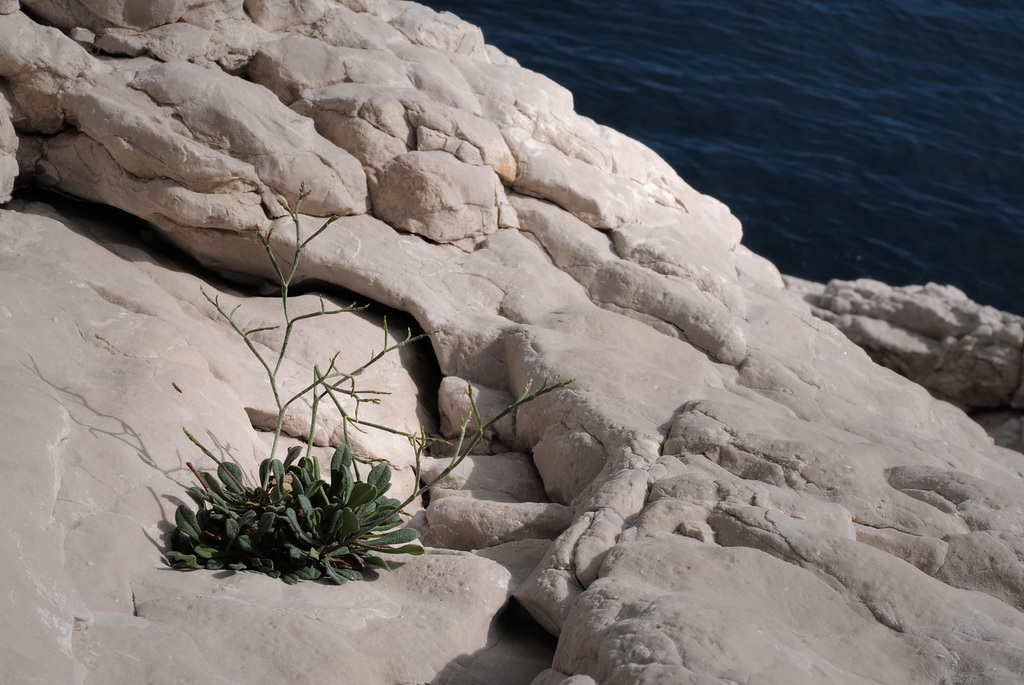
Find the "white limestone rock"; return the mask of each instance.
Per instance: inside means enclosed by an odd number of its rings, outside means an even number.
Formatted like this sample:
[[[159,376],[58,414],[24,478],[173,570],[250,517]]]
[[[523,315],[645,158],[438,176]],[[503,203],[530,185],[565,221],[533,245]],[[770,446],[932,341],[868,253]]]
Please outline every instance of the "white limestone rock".
[[[865,278],[854,282],[831,281],[820,295],[811,299],[817,314],[834,325],[869,353],[874,360],[921,384],[939,397],[968,408],[987,408],[1003,406],[1024,407],[1024,319],[972,302],[964,293],[953,287],[936,285],[893,287]]]
[[[1024,411],[1017,409],[998,409],[989,411],[984,410],[972,413],[971,417],[982,426],[993,439],[996,445],[1024,453]]]
[[[103,70],[89,54],[73,40],[56,29],[39,25],[19,11],[8,14],[0,14],[0,76],[7,80],[6,94],[18,120],[25,120],[21,128],[27,133],[54,134],[64,126],[60,95],[73,85],[83,73]]]
[[[480,500],[508,502],[546,502],[544,487],[530,456],[522,453],[494,454],[468,455],[462,462],[431,489],[431,499],[437,499],[448,496],[465,496]],[[422,481],[431,482],[438,478],[450,463],[450,459],[440,458],[423,458]]]
[[[278,31],[282,29],[299,25],[307,25],[312,24],[323,19],[328,12],[331,3],[326,0],[313,0],[305,2],[293,2],[284,3],[271,0],[244,0],[243,6],[246,13],[254,23],[269,31]]]
[[[4,203],[11,198],[14,182],[19,172],[17,159],[18,139],[11,121],[11,108],[5,96],[0,91],[0,204]]]
[[[21,3],[33,13],[66,30],[82,27],[98,32],[108,27],[121,27],[139,30],[144,30],[180,21],[202,23],[212,22],[216,17],[240,15],[242,9],[242,0],[199,0],[195,2],[176,0],[155,3],[144,0],[72,0],[64,2],[55,2],[51,0],[28,0]]]
[[[290,105],[303,96],[305,92],[340,84],[359,84],[372,87],[372,91],[385,92],[391,88],[413,89],[415,85],[408,76],[406,64],[386,50],[373,50],[334,46],[321,40],[297,34],[286,34],[260,45],[249,66],[249,78],[273,91],[284,103]]]
[[[371,684],[495,676],[513,638],[494,617],[511,592],[545,630],[561,637],[552,670],[509,672],[508,683],[774,682],[1007,682],[1023,670],[1020,582],[1024,456],[999,448],[961,411],[882,367],[787,289],[775,269],[740,245],[741,226],[722,204],[698,194],[647,148],[572,112],[571,93],[478,42],[479,32],[454,18],[402,1],[169,3],[156,9],[134,4],[58,3],[34,0],[32,12],[108,54],[95,58],[72,38],[17,11],[0,15],[0,75],[17,131],[21,178],[123,209],[147,221],[116,234],[92,223],[73,230],[38,205],[0,214],[0,276],[9,292],[30,293],[0,304],[4,397],[17,397],[5,427],[18,441],[3,457],[10,484],[4,516],[17,543],[2,575],[16,590],[0,624],[26,682],[233,681],[240,671],[253,683],[309,678],[283,664],[323,660]],[[404,397],[385,421],[433,430],[440,377],[455,378],[438,399],[450,424],[466,409],[455,401],[462,382],[491,389],[499,403],[547,380],[576,382],[524,405],[495,432],[488,449],[519,451],[504,464],[474,455],[444,483],[416,523],[440,544],[488,551],[421,556],[370,584],[291,590],[258,577],[158,572],[165,531],[196,452],[179,431],[184,423],[250,468],[268,447],[253,429],[275,415],[255,363],[198,292],[199,279],[128,237],[155,227],[203,265],[250,285],[272,276],[252,228],[275,228],[270,247],[281,256],[336,212],[346,214],[307,247],[294,286],[372,301],[408,313],[431,337],[432,360],[421,350],[373,381]],[[875,287],[833,299],[866,330],[947,354],[940,380],[950,393],[956,378],[992,376],[991,388],[968,384],[968,393],[1014,403],[1019,385],[1019,325],[951,296],[923,310]],[[288,388],[300,387],[303,369],[350,342],[360,363],[381,329],[340,318],[297,339],[282,368]],[[393,461],[402,490],[411,491],[412,452],[397,439],[360,437],[359,449]],[[209,284],[254,323],[265,318],[270,301]],[[297,236],[275,199],[293,199],[302,179],[311,184]],[[339,416],[325,410],[313,432],[318,451],[338,440]],[[415,647],[382,665],[375,650],[397,636]],[[308,433],[309,407],[296,404],[285,418],[289,433]],[[242,637],[276,646],[257,658]],[[271,351],[279,335],[265,331],[254,344]],[[865,305],[877,290],[891,304]]]
[[[249,573],[218,580],[205,573],[183,574],[161,568],[168,520],[191,478],[184,461],[202,459],[180,431],[183,423],[210,446],[251,470],[265,447],[249,426],[236,369],[240,360],[261,371],[240,340],[218,320],[198,288],[217,295],[216,287],[168,263],[123,232],[92,222],[64,217],[45,206],[18,204],[19,211],[0,211],[0,256],[3,287],[27,294],[0,307],[4,396],[20,398],[1,414],[9,449],[4,450],[4,519],[15,553],[6,556],[4,620],[0,623],[9,678],[22,682],[147,682],[158,676],[234,683],[241,669],[251,683],[278,682],[299,651],[328,654],[362,682],[428,681],[459,653],[487,647],[488,625],[509,597],[510,574],[493,561],[465,555],[430,555],[409,560],[372,582],[340,588],[310,584],[295,588]],[[383,331],[357,314],[305,322],[305,334],[294,340],[289,360],[300,365],[329,355],[343,336],[346,344],[340,364],[361,363]],[[390,384],[407,425],[418,424],[415,382],[396,360],[376,380]],[[380,651],[408,626],[431,625],[431,637],[397,653]],[[239,311],[261,316],[259,299],[245,302]],[[375,329],[374,340],[359,341],[359,330]],[[302,637],[296,642],[280,643],[282,633]],[[388,447],[367,456],[396,456]],[[271,646],[252,651],[253,640]],[[272,334],[256,343],[275,345]]]
[[[257,55],[255,77],[292,104],[294,110],[312,118],[323,135],[358,158],[364,165],[377,170],[394,157],[407,151],[446,151],[466,164],[490,166],[504,184],[512,184],[518,173],[517,162],[495,124],[481,117],[437,102],[427,93],[413,89],[414,80],[400,61],[396,68],[390,64],[398,60],[386,53],[366,57],[366,51],[356,51],[367,64],[367,68],[353,64],[355,59],[345,54],[333,55],[330,69],[316,68],[316,54],[309,60],[299,60],[293,53],[273,54],[268,50]],[[279,42],[298,43],[301,38],[293,37]]]
[[[451,549],[476,550],[525,539],[554,539],[568,527],[572,519],[572,512],[568,507],[553,503],[527,502],[502,502],[490,500],[479,500],[466,497],[444,497],[431,502],[426,511],[426,518],[429,528],[423,537],[425,544]]]
[[[482,31],[477,27],[462,20],[450,12],[438,13],[425,6],[415,3],[408,3],[399,14],[388,22],[416,45],[440,49],[485,60],[487,59]]]
[[[501,215],[498,207],[505,202],[505,195],[499,180],[489,166],[466,164],[445,151],[425,152],[415,151],[402,154],[387,162],[370,182],[370,195],[376,216],[396,228],[416,234],[438,243],[474,244],[499,229]]]
[[[518,192],[549,200],[593,227],[609,229],[641,221],[644,196],[640,187],[629,179],[608,173],[586,162],[567,155],[550,145],[531,139],[517,140],[509,135],[509,143],[519,163],[519,173],[513,186]]]
[[[485,422],[501,413],[516,400],[509,392],[477,383],[472,385],[464,379],[450,376],[442,380],[438,393],[438,407],[440,415],[440,431],[445,438],[457,439],[464,427],[468,435],[479,429],[480,423],[476,415]],[[480,451],[485,452],[490,450],[492,446],[512,446],[516,445],[515,428],[515,413],[509,413],[501,419],[482,437]],[[472,388],[472,401],[469,395]],[[476,404],[476,413],[472,410]]]
[[[844,552],[845,571],[832,576],[831,555],[819,552],[803,563],[809,571],[748,548],[725,548],[664,534],[614,548],[602,569],[602,577],[578,600],[569,615],[553,666],[560,672],[586,674],[599,683],[740,681],[755,678],[774,683],[834,683],[905,682],[922,678],[935,683],[958,672],[976,682],[1000,682],[1020,667],[1020,649],[1010,646],[1022,631],[1021,615],[995,600],[978,602],[986,607],[987,618],[977,621],[961,613],[970,595],[951,589],[913,569],[908,574],[883,553]],[[983,650],[991,660],[963,656],[989,639],[994,642]],[[874,614],[859,611],[848,603],[851,596],[870,605]],[[882,583],[871,580],[873,563],[890,576]],[[926,598],[932,593],[944,600],[932,605]],[[728,596],[728,603],[707,599]],[[916,618],[926,605],[927,618]]]
[[[140,70],[129,84],[131,88],[145,93],[156,103],[170,108],[195,138],[209,144],[215,142],[235,158],[252,165],[261,179],[278,195],[294,204],[297,189],[305,181],[312,193],[306,200],[306,210],[315,214],[360,213],[367,210],[365,180],[360,166],[356,160],[318,135],[309,121],[296,116],[261,88],[215,71],[207,70],[182,62],[173,62]]]
[[[519,216],[521,228],[536,238],[557,265],[571,275],[588,290],[593,300],[612,310],[634,317],[667,333],[677,335],[707,352],[719,361],[738,365],[744,358],[746,347],[743,320],[724,305],[721,297],[710,296],[691,280],[675,277],[666,278],[646,266],[621,257],[608,238],[554,205],[525,197],[513,196],[511,201]]]

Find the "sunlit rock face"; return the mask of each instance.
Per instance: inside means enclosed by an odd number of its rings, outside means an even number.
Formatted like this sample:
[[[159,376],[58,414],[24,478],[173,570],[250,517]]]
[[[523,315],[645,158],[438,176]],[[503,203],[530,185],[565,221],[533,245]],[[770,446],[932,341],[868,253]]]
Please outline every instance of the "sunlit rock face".
[[[573,113],[571,93],[487,45],[477,27],[414,3],[385,0],[126,2],[0,2],[0,313],[3,450],[2,632],[5,676],[18,683],[198,682],[321,683],[325,673],[362,683],[630,684],[635,683],[1008,683],[1024,671],[1024,456],[999,447],[959,409],[878,364],[785,284],[775,268],[742,246],[740,224],[721,203],[695,192],[645,146]],[[386,392],[369,420],[454,437],[473,410],[463,392],[472,384],[481,410],[492,413],[543,380],[576,379],[504,419],[410,516],[430,550],[363,584],[290,586],[253,574],[176,573],[163,561],[174,511],[193,479],[186,463],[203,460],[181,430],[184,425],[251,472],[268,451],[266,431],[277,415],[264,370],[199,290],[235,305],[249,328],[275,322],[280,302],[263,285],[273,274],[255,230],[274,228],[271,249],[284,256],[297,238],[280,200],[294,204],[302,182],[311,192],[301,205],[301,240],[334,214],[342,216],[307,247],[299,267],[300,307],[370,301],[370,311],[304,321],[281,366],[284,384],[300,390],[332,354],[353,369],[382,346],[384,331],[436,330],[428,342],[389,357],[359,381]],[[955,340],[881,316],[890,337],[980,353],[979,361],[929,370],[942,381],[969,376],[970,407],[1020,403],[1020,324],[951,302],[939,324],[974,316]],[[371,431],[353,438],[360,455],[391,461],[398,489],[412,492],[416,460],[406,440]],[[829,318],[845,328],[874,332],[863,283],[830,292]],[[324,453],[343,439],[339,413],[321,413],[312,439]],[[311,406],[296,402],[284,423],[292,438],[308,438]],[[424,478],[441,473],[447,454],[440,446],[421,463]],[[253,344],[279,350],[280,332],[264,331]],[[1010,352],[973,342],[988,329]],[[511,598],[532,620],[504,616]],[[8,198],[14,185],[52,190]]]

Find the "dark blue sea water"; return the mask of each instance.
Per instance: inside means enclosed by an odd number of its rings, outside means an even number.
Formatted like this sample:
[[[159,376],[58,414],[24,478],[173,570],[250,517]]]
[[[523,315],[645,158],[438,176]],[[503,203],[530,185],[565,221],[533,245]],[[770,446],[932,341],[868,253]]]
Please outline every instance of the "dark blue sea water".
[[[787,273],[811,279],[873,277],[895,285],[933,281],[954,284],[980,302],[1024,314],[1024,3],[1019,0],[664,0],[426,0],[436,10],[448,10],[483,28],[485,38],[528,68],[544,73],[574,92],[577,111],[646,143],[672,164],[688,184],[727,203],[744,224],[746,244]]]

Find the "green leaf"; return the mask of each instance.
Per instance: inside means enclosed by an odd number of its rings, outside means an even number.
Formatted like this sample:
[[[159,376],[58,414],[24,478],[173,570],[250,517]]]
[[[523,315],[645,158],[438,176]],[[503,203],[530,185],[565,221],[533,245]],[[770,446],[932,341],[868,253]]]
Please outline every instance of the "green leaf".
[[[293,496],[305,493],[305,484],[302,477],[297,470],[293,468],[290,472],[291,476],[290,483],[290,491]]]
[[[307,489],[306,496],[311,500],[325,490],[326,482],[321,479],[316,479]],[[325,504],[329,501],[327,497],[322,498]]]
[[[188,506],[183,504],[176,509],[175,516],[175,521],[178,529],[193,541],[198,541],[201,534],[201,528],[194,512]]]
[[[197,486],[192,486],[186,489],[186,492],[196,503],[199,508],[203,508],[209,500],[205,490]]]
[[[341,585],[351,580],[362,580],[363,576],[360,572],[352,569],[336,568],[329,563],[324,566],[328,576],[337,584]]]
[[[225,563],[222,559],[211,558],[206,561],[206,569],[211,570],[219,570],[225,567]]]
[[[396,530],[376,538],[367,540],[368,543],[374,546],[406,543],[418,539],[419,535],[416,530],[409,528],[405,528]]]
[[[225,504],[226,500],[226,494],[220,482],[210,472],[202,471],[199,476],[202,481],[210,491],[206,494],[219,496],[220,501]],[[218,498],[214,497],[211,501],[216,502]]]
[[[344,520],[344,509],[335,509],[331,515],[330,522],[324,531],[322,531],[322,540],[328,543],[333,542],[341,531]]]
[[[247,535],[239,535],[236,541],[240,549],[247,554],[256,554],[256,550],[252,545],[251,538]]]
[[[355,482],[352,477],[349,471],[347,470],[342,472],[342,477],[336,495],[339,500],[343,502],[347,502],[351,496]]]
[[[173,563],[174,567],[180,570],[201,569],[205,567],[198,563],[196,556],[193,554],[185,554],[175,551],[169,551],[166,555]]]
[[[336,570],[338,574],[350,580],[363,580],[363,576],[361,572],[353,569],[342,568]]]
[[[313,507],[308,497],[304,494],[298,494],[298,503],[307,521],[307,525],[313,528],[314,522],[313,523],[314,515]]]
[[[419,545],[407,545],[400,547],[379,547],[372,545],[365,545],[366,548],[379,553],[398,554],[407,554],[417,556],[425,553],[425,549]]]
[[[307,552],[290,543],[286,543],[286,547],[288,550],[289,559],[295,564],[305,564],[308,558]]]
[[[337,481],[337,477],[335,473],[339,473],[350,470],[353,459],[353,453],[350,445],[346,443],[336,449],[333,455],[330,469],[333,483]]]
[[[292,464],[301,454],[303,450],[303,446],[297,445],[289,449],[283,466],[286,471]]]
[[[342,528],[338,536],[337,541],[341,543],[359,530],[359,521],[352,509],[346,507],[344,510],[344,520]]]
[[[294,575],[301,580],[316,580],[324,574],[320,570],[312,566],[307,566],[294,572]]]
[[[238,522],[239,526],[243,529],[247,529],[255,524],[257,517],[256,511],[252,509],[248,509],[239,517]]]
[[[354,509],[366,503],[371,502],[376,498],[377,494],[376,488],[368,483],[364,482],[355,482],[353,486],[351,494],[346,503],[347,506]]]
[[[240,467],[236,464],[232,462],[222,462],[218,467],[218,476],[224,485],[228,492],[239,494],[243,491],[239,485],[243,483],[244,476]]]
[[[283,492],[285,468],[283,464],[278,459],[273,459],[270,466],[277,488]]]
[[[325,570],[329,578],[338,585],[342,585],[348,582],[348,579],[344,577],[332,566],[329,563],[325,565]]]
[[[293,573],[287,573],[280,577],[286,584],[293,585],[297,584],[300,580],[298,576]]]
[[[257,542],[264,536],[272,531],[275,520],[276,521],[277,517],[274,512],[268,511],[263,513],[257,525],[257,532],[252,537],[253,541]]]
[[[309,482],[312,482],[319,474],[317,473],[316,464],[312,458],[304,457],[298,461],[298,468],[305,477],[311,477]]]
[[[259,468],[259,474],[261,486],[265,488],[269,486],[269,479],[272,474],[271,465],[271,459],[266,459],[261,462]]]
[[[275,568],[274,561],[269,558],[255,558],[251,560],[252,566],[258,571],[269,575]]]
[[[229,518],[225,522],[225,532],[229,542],[238,537],[240,530],[238,522],[235,519]]]
[[[371,555],[367,555],[362,557],[365,564],[387,570],[391,570],[387,563],[383,558]]]
[[[232,570],[239,571],[246,570],[247,567],[245,563],[239,562],[228,564],[228,568]]]
[[[376,488],[378,494],[383,494],[390,488],[391,470],[387,463],[380,462],[373,467],[367,477],[366,482]]]
[[[220,551],[217,548],[206,544],[200,544],[194,550],[196,555],[204,559],[210,559]]]
[[[286,509],[285,518],[297,539],[307,548],[312,546],[312,542],[306,534],[306,532],[299,523],[295,510],[290,507]]]

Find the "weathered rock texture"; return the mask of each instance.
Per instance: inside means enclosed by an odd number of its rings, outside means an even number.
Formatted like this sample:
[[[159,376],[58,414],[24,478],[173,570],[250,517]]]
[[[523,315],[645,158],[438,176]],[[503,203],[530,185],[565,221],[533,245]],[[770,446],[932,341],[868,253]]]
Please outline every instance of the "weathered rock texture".
[[[998,444],[1024,453],[1024,318],[972,302],[963,292],[951,286],[935,285],[895,287],[867,279],[850,282],[835,280],[824,285],[787,277],[788,286],[811,304],[815,315],[831,323],[864,349],[875,361],[920,384],[937,397],[953,403],[968,411]]]
[[[974,302],[955,287],[935,285],[895,287],[867,279],[851,282],[835,280],[807,296],[816,315],[831,323],[868,352],[875,361],[894,370],[927,388],[937,396],[969,409],[1006,407],[1024,408],[1024,319]]]
[[[786,288],[777,270],[742,246],[740,225],[719,202],[697,194],[645,147],[573,113],[571,94],[485,44],[479,29],[446,14],[400,0],[129,2],[27,0],[0,19],[0,135],[0,183],[11,184],[13,151],[20,181],[125,211],[77,209],[15,200],[0,212],[0,356],[4,427],[0,631],[4,676],[18,683],[198,682],[319,683],[326,672],[359,683],[479,682],[565,685],[645,683],[1008,683],[1024,674],[1024,456],[996,446],[963,412],[879,365]],[[308,246],[298,277],[309,287],[398,309],[438,334],[363,382],[391,390],[381,421],[453,434],[466,416],[462,387],[479,387],[480,406],[493,407],[546,379],[576,379],[495,427],[481,451],[433,489],[428,505],[412,522],[437,549],[365,584],[290,587],[249,574],[171,573],[162,559],[173,511],[191,477],[184,462],[199,458],[179,428],[184,424],[250,469],[267,450],[261,430],[274,413],[259,367],[198,291],[220,292],[255,323],[273,317],[274,299],[248,290],[271,275],[254,228],[276,226],[272,247],[282,253],[295,241],[276,198],[293,201],[303,180],[313,192],[302,206],[304,236],[334,212],[344,216]],[[355,363],[380,346],[381,321],[354,315],[308,322],[283,371],[294,388],[338,348]],[[401,440],[367,433],[358,449],[393,462],[410,490],[413,454]],[[1020,323],[951,305],[960,341],[987,326],[1019,342]],[[207,270],[174,264],[171,249],[141,240],[154,229]],[[338,443],[339,418],[326,413],[313,436],[322,447]],[[510,595],[535,619],[532,629],[499,616]],[[976,383],[970,391],[1019,399],[1019,343],[1014,387]],[[301,438],[309,406],[289,414],[287,431]],[[1013,365],[1012,355],[984,352],[980,358]],[[558,638],[556,649],[536,636],[541,627]],[[211,274],[239,282],[234,291]],[[281,344],[271,332],[258,345]]]

